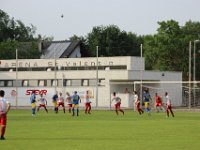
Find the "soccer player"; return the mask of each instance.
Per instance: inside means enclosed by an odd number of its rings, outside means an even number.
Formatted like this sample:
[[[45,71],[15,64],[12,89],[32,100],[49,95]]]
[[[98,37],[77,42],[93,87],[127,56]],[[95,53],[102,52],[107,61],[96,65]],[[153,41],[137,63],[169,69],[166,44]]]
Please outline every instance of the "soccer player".
[[[66,94],[67,98],[66,96],[66,100],[68,107],[68,112],[71,113],[72,105],[72,98],[69,93],[68,91]]]
[[[172,109],[172,105],[171,100],[167,92],[165,92],[166,104],[167,108],[166,109],[167,117],[169,117],[169,111],[171,113],[172,117],[175,117],[173,112]]]
[[[52,102],[54,107],[54,111],[56,114],[57,110],[57,103],[58,95],[58,91],[55,91],[57,92],[53,95],[52,100]]]
[[[124,116],[124,111],[120,108],[121,102],[121,98],[116,96],[116,94],[117,93],[113,92],[113,97],[112,101],[115,101],[115,111],[118,116],[118,111],[122,112]]]
[[[64,99],[63,95],[62,97],[62,92],[60,92],[59,95],[57,102],[56,111],[57,114],[58,112],[59,105],[60,106],[62,106],[64,114],[65,112]]]
[[[80,96],[77,94],[77,91],[75,91],[73,96],[72,97],[72,114],[73,112],[72,116],[76,115],[75,114],[75,109],[76,107],[77,117],[79,114],[79,100],[81,102]]]
[[[146,91],[145,89],[143,97],[144,99],[144,101],[146,112],[149,114],[147,115],[151,115],[150,110],[150,104],[151,100],[152,100],[150,95],[147,89]]]
[[[7,115],[7,114],[9,111],[11,106],[9,102],[4,98],[5,92],[2,90],[0,90],[0,118],[1,132],[1,136],[0,140],[5,140],[5,137],[4,137],[6,129]]]
[[[34,90],[33,90],[30,98],[30,102],[32,107],[32,116],[35,116],[36,114],[36,95]]]
[[[42,106],[48,114],[48,111],[46,107],[47,103],[47,101],[45,97],[44,98],[42,93],[40,93],[40,97],[38,101],[39,102],[39,106],[38,106],[37,111],[37,113]]]
[[[138,95],[136,91],[133,92],[134,96],[134,102],[136,106],[137,110],[138,111],[140,115],[144,113],[144,112],[140,107],[140,101],[138,97]]]
[[[91,103],[89,95],[89,91],[87,89],[85,96],[84,95],[85,101],[85,114],[88,114],[86,113],[91,114],[90,112],[91,110]]]
[[[165,110],[163,106],[162,99],[156,92],[155,94],[155,105],[157,113],[159,113],[159,108],[161,110]]]

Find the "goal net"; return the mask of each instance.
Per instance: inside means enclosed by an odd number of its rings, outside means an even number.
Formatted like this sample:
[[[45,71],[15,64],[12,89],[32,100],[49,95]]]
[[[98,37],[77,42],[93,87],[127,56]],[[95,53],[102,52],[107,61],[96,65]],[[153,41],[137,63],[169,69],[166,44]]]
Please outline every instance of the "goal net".
[[[138,82],[134,82],[134,90],[136,90],[141,100],[142,99],[143,101],[143,92],[146,90],[148,90],[150,94],[153,101],[154,103],[155,99],[155,93],[157,93],[163,100],[165,104],[165,97],[164,95],[167,91],[171,98],[173,106],[178,106],[176,107],[183,106],[191,108],[189,107],[196,107],[200,106],[200,81],[196,81],[196,82],[191,81],[189,85],[189,82],[187,81],[181,81],[183,82],[177,81],[142,81],[144,82],[136,81]]]

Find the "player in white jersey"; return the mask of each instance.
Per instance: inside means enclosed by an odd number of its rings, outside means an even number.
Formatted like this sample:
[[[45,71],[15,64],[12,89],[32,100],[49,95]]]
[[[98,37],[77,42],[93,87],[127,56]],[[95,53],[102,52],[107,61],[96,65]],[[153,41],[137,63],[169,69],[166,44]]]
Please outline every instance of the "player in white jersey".
[[[85,100],[85,114],[88,114],[86,113],[91,114],[90,110],[91,112],[91,103],[89,95],[89,91],[87,90],[84,96]]]
[[[72,95],[71,97],[68,91],[66,94],[66,100],[68,107],[68,112],[71,113],[72,105]]]
[[[172,110],[172,105],[171,100],[167,92],[165,94],[166,102],[166,106],[167,108],[166,109],[167,117],[169,117],[169,111],[174,118],[174,114]]]
[[[124,111],[120,108],[121,102],[121,98],[116,96],[116,95],[115,91],[113,94],[113,98],[112,101],[115,101],[115,110],[117,115],[118,115],[118,111],[122,112],[124,116]]]
[[[48,114],[48,111],[46,107],[47,103],[47,101],[45,97],[44,98],[42,92],[40,95],[39,101],[38,99],[39,105],[37,109],[38,112],[40,108],[43,107]]]
[[[61,92],[60,92],[58,97],[57,104],[57,109],[56,107],[57,112],[55,113],[58,113],[58,109],[60,105],[61,106],[63,107],[63,112],[65,113],[64,98],[65,97],[63,97]]]
[[[5,137],[4,137],[6,129],[7,115],[7,114],[9,111],[11,106],[9,102],[4,98],[5,92],[2,90],[0,90],[0,118],[1,132],[1,136],[0,140],[5,140]]]

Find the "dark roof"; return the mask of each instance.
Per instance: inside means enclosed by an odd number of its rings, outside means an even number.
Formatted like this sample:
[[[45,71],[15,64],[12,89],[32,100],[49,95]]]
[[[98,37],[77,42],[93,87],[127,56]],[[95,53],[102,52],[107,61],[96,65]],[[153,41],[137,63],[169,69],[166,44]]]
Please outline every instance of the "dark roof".
[[[44,59],[57,58],[70,57],[70,56],[74,50],[75,50],[77,46],[79,46],[81,42],[79,41],[53,41],[49,43],[47,48],[44,51],[43,55],[40,57]]]

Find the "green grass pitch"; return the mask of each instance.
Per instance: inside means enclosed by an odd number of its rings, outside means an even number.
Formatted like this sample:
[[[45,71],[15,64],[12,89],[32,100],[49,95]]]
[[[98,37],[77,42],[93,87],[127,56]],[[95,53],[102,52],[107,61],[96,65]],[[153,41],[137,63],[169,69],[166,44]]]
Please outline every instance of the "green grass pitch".
[[[152,113],[151,118],[145,114],[141,116],[134,112],[129,110],[125,111],[125,116],[121,115],[117,116],[114,111],[92,111],[92,115],[85,115],[83,111],[80,111],[80,117],[72,117],[69,113],[63,114],[62,110],[58,114],[54,114],[52,110],[47,115],[42,108],[35,118],[31,116],[31,110],[11,110],[8,116],[8,121],[5,141],[0,141],[0,148],[3,150],[57,150],[99,150],[154,150],[200,150],[200,112],[175,112],[175,118],[166,118],[164,113]]]

